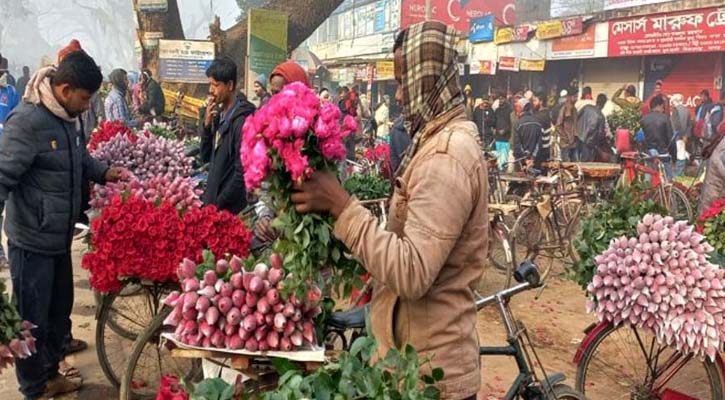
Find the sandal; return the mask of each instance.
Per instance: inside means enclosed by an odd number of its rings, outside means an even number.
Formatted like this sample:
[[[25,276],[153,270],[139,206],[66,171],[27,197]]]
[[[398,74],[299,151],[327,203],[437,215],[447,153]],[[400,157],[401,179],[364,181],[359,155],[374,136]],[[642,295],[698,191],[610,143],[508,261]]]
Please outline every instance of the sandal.
[[[66,362],[62,360],[59,364],[59,368],[58,373],[62,376],[69,379],[78,378],[82,378],[80,371]]]
[[[66,349],[65,354],[67,356],[87,349],[88,345],[85,341],[73,338],[70,342]]]

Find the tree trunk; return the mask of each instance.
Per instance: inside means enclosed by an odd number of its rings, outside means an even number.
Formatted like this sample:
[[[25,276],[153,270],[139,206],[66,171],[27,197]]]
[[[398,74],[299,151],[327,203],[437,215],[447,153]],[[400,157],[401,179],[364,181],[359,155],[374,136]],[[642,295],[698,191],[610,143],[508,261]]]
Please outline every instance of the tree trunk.
[[[153,75],[157,77],[158,61],[158,47],[145,48],[144,43],[144,34],[147,32],[163,32],[164,39],[175,40],[181,40],[185,39],[178,6],[177,0],[168,0],[168,7],[167,12],[160,12],[148,13],[138,11],[138,0],[133,0],[138,22],[137,36],[142,46],[142,66],[151,70]]]

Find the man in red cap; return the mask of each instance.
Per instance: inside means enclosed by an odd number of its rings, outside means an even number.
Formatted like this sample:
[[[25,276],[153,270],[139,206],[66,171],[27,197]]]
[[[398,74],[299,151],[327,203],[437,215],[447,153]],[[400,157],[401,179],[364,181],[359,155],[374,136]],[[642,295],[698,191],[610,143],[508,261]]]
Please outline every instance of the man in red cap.
[[[273,95],[281,91],[283,87],[287,84],[295,82],[301,82],[308,86],[310,86],[306,71],[298,64],[292,61],[287,61],[274,68],[270,77],[269,89],[272,94]]]

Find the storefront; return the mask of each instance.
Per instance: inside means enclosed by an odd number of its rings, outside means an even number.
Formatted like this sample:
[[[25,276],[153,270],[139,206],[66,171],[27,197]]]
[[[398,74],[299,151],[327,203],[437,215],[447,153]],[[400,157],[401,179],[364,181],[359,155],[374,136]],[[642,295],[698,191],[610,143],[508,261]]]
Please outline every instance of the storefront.
[[[695,97],[699,95],[703,89],[707,89],[713,98],[717,101],[721,87],[723,68],[723,53],[705,53],[701,54],[693,54],[647,57],[645,61],[645,79],[644,90],[645,98],[651,94],[658,80],[663,82],[663,90],[668,94],[682,94],[688,107],[695,109]]]
[[[637,87],[641,79],[641,69],[642,57],[627,57],[625,58],[591,59],[583,61],[582,70],[582,86],[588,86],[592,88],[592,92],[594,97],[601,93],[606,94],[610,99],[616,90],[627,84],[632,84]]]

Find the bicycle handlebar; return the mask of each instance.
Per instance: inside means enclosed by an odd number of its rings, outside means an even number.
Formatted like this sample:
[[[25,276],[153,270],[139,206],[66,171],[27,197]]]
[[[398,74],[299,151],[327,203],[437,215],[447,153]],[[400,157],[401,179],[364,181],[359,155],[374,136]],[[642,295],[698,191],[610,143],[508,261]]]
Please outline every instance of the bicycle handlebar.
[[[540,287],[542,284],[540,274],[537,265],[531,261],[528,260],[523,262],[519,265],[514,273],[515,280],[520,283],[519,285],[506,289],[495,294],[484,298],[477,293],[476,294],[476,308],[479,310],[493,303],[502,303],[519,293],[532,289]]]

